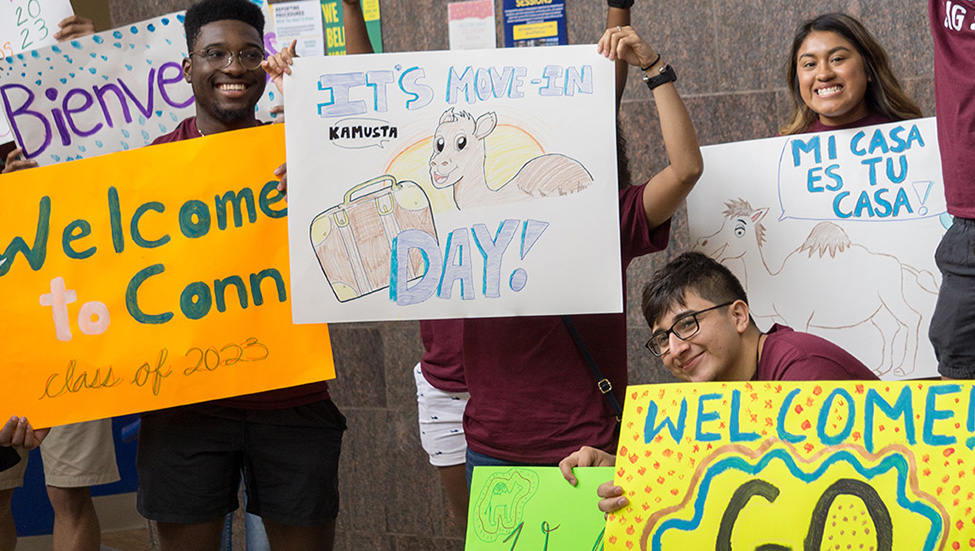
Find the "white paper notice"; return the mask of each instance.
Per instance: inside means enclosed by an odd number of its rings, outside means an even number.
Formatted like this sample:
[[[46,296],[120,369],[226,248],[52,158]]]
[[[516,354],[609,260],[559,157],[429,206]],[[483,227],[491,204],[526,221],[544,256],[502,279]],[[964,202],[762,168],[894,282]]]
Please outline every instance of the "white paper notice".
[[[448,4],[449,36],[449,46],[451,50],[485,49],[496,47],[496,29],[494,5],[493,0],[467,0]]]
[[[322,13],[320,4],[318,0],[298,1],[272,4],[274,25],[277,43],[280,48],[284,48],[294,40],[297,40],[296,51],[299,56],[304,57],[324,56],[325,52]]]
[[[21,52],[55,44],[54,34],[59,30],[58,23],[73,14],[72,8],[68,0],[10,0],[6,2],[0,2],[0,57],[9,57]],[[4,143],[12,140],[11,132],[4,115],[0,111],[0,143]]]

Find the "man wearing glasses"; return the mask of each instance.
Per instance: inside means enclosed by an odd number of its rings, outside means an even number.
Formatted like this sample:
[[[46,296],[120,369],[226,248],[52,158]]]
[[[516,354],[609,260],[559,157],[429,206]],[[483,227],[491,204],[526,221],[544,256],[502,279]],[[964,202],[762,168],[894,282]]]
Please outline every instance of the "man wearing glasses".
[[[646,346],[678,378],[687,382],[736,381],[876,380],[876,375],[845,350],[815,335],[795,331],[777,323],[766,333],[761,332],[751,318],[745,292],[737,278],[723,265],[700,253],[684,253],[656,273],[651,283],[644,289],[642,307],[653,334]]]
[[[745,291],[736,277],[723,265],[701,253],[689,252],[681,255],[656,272],[643,293],[642,307],[644,315],[653,332],[646,346],[679,379],[685,382],[751,381],[876,380],[877,376],[853,356],[833,343],[812,334],[794,331],[787,326],[776,324],[766,333],[761,332],[751,317]],[[572,484],[577,483],[571,468],[586,466],[613,466],[615,458],[604,451],[586,446],[560,462],[564,477]],[[599,508],[605,512],[615,511],[629,504],[622,489],[611,481],[599,486]]]

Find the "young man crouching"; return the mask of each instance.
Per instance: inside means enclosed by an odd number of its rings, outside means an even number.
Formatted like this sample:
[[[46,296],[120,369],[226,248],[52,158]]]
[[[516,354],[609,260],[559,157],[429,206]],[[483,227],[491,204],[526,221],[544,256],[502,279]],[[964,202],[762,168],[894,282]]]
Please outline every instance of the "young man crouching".
[[[645,346],[679,379],[686,382],[747,381],[877,380],[876,375],[849,353],[823,338],[775,323],[767,333],[760,331],[751,316],[745,291],[736,277],[723,265],[701,253],[690,252],[682,254],[656,273],[643,292],[642,309],[653,334]],[[613,466],[615,457],[606,452],[586,446],[561,461],[560,467],[566,479],[574,485],[576,481],[571,468],[585,466]],[[600,509],[605,512],[614,511],[628,504],[622,488],[609,481],[599,487]]]

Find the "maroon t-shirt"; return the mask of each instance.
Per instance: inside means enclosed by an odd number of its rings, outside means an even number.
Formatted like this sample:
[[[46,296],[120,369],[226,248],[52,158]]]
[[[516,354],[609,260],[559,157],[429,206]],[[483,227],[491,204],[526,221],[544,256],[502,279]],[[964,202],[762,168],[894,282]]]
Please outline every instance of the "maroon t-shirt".
[[[887,123],[893,121],[885,116],[877,113],[869,113],[869,114],[855,121],[843,125],[831,126],[822,123],[818,118],[811,123],[802,133],[813,133],[848,129]]]
[[[807,333],[797,332],[784,325],[774,324],[769,331],[763,346],[760,360],[753,380],[762,381],[865,380],[877,380],[878,378],[872,371],[849,353],[838,346],[820,337]]]
[[[467,392],[467,387],[464,376],[463,353],[463,331],[464,321],[460,319],[448,319],[446,320],[425,320],[420,322],[421,336],[424,347],[424,353],[420,362],[421,370],[425,379],[434,387],[443,391],[456,393]]]
[[[972,145],[975,141],[975,3],[971,0],[929,0],[929,14],[934,43],[934,75],[937,125],[945,192],[948,212],[954,216],[971,219],[975,217],[975,156],[972,151]],[[946,4],[952,7],[946,14]]]
[[[464,414],[464,426],[469,448],[476,452],[503,460],[533,464],[553,464],[587,444],[615,454],[615,413],[598,389],[594,376],[559,316],[491,318],[465,320],[463,341],[465,375],[471,397]],[[622,405],[627,383],[627,334],[625,313],[571,316],[573,322],[603,375],[611,381],[614,393]],[[625,270],[633,258],[665,248],[669,237],[670,221],[650,232],[646,218],[642,198],[645,185],[621,189],[619,196],[621,241],[622,288],[626,289]],[[566,292],[582,292],[586,289],[566,289]]]
[[[320,401],[329,398],[328,385],[324,381],[287,388],[246,395],[210,402],[211,404],[242,409],[267,410],[295,407]],[[174,142],[202,137],[195,123],[195,117],[191,117],[182,121],[175,130],[159,137],[154,140],[151,145]]]

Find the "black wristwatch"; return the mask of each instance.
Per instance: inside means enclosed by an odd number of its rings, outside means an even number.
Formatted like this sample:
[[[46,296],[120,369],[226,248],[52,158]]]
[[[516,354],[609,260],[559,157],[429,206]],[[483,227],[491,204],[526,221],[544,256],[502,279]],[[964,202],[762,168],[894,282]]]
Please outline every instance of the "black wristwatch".
[[[617,8],[622,9],[627,9],[631,8],[634,3],[634,0],[606,0],[609,7]]]
[[[643,79],[650,90],[652,90],[661,85],[670,82],[676,82],[677,76],[673,68],[668,63],[658,70],[658,74],[653,76],[644,76]]]

